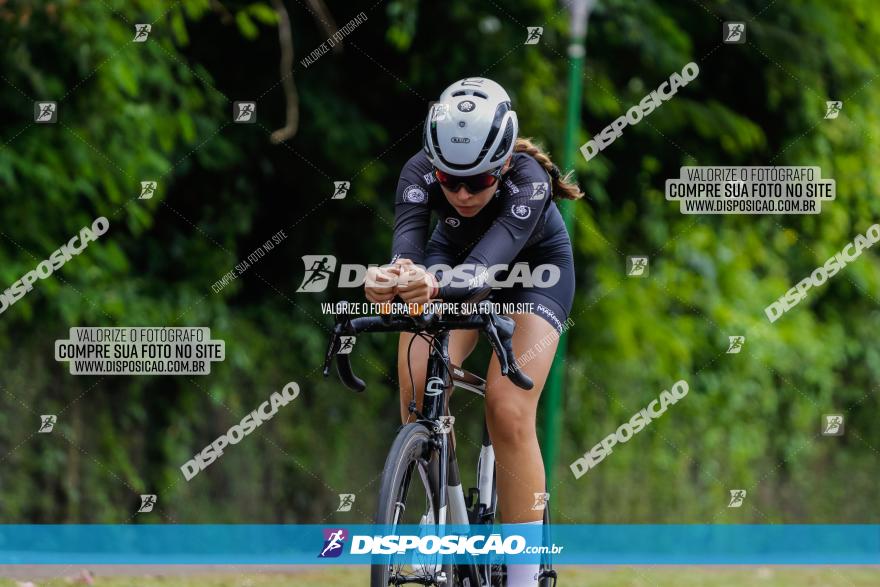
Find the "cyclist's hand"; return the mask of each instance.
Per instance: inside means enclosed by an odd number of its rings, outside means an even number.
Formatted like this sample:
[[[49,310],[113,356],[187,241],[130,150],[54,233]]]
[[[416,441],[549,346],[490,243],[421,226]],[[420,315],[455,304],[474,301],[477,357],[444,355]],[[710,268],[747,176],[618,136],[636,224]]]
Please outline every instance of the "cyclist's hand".
[[[388,302],[392,300],[396,294],[396,287],[399,271],[397,267],[387,269],[380,267],[370,267],[367,272],[365,280],[365,294],[367,299],[372,302],[379,303]]]
[[[409,262],[400,265],[400,274],[398,278],[397,293],[405,302],[422,304],[428,302],[433,296],[437,289],[438,284],[434,275],[425,271],[426,270]]]

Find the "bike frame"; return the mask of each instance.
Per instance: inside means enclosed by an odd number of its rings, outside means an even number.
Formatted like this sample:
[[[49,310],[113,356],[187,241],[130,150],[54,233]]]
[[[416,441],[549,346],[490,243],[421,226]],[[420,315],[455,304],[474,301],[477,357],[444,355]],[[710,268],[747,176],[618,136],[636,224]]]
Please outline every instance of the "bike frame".
[[[449,332],[445,331],[434,335],[428,360],[422,411],[423,421],[433,430],[437,431],[436,424],[441,416],[448,415],[449,391],[453,382],[448,351]],[[450,434],[439,434],[437,439],[439,442],[440,462],[448,465],[440,468],[439,486],[448,490],[438,492],[437,517],[438,525],[469,523],[455,450],[454,441],[450,441]],[[439,385],[431,385],[438,380],[443,383]]]
[[[472,523],[487,523],[494,519],[494,491],[495,457],[484,419],[482,441],[477,470],[477,496],[479,500],[473,521],[469,516],[465,500],[455,448],[454,435],[450,433],[438,434],[440,462],[447,462],[447,467],[440,467],[439,489],[445,487],[447,491],[439,491],[437,521],[439,527],[447,524],[458,525],[468,525]],[[485,398],[485,380],[451,363],[448,353],[449,332],[441,332],[434,336],[428,359],[421,421],[436,432],[438,428],[436,424],[440,417],[448,414],[451,386],[459,387]],[[488,565],[480,565],[481,582],[484,586],[489,573]],[[439,379],[443,385],[432,386],[431,382]],[[441,393],[433,393],[438,388]]]

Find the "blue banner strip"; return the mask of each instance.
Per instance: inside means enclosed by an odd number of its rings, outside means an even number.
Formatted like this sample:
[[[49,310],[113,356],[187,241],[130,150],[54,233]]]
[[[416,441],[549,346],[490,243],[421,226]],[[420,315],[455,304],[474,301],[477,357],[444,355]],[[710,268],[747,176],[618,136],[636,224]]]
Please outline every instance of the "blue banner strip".
[[[390,528],[373,525],[70,525],[0,525],[0,564],[372,564],[388,562],[393,551],[394,562],[423,562],[443,554],[454,562],[533,562],[549,556],[554,565],[625,564],[792,564],[852,565],[880,564],[880,525],[583,525],[555,524],[548,529],[533,525],[457,526],[434,527],[400,526],[392,533]],[[552,552],[543,554],[534,547],[543,547]],[[428,551],[416,551],[420,545]]]

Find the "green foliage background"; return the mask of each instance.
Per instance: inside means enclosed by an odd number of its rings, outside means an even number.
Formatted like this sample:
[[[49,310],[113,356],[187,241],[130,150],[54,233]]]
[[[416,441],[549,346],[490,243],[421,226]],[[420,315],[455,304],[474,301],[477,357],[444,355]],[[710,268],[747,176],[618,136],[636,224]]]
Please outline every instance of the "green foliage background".
[[[453,79],[483,74],[502,83],[512,94],[523,134],[538,138],[561,162],[567,71],[567,13],[555,2],[328,2],[338,27],[362,11],[369,17],[342,45],[307,68],[298,62],[327,38],[321,21],[300,2],[285,2],[292,21],[300,126],[295,138],[275,146],[268,135],[284,124],[276,12],[269,2],[23,1],[0,4],[0,117],[0,288],[8,287],[98,215],[110,218],[110,232],[0,316],[0,522],[368,522],[384,457],[398,424],[393,339],[376,335],[360,341],[356,362],[370,389],[356,396],[318,372],[330,322],[318,305],[352,293],[297,294],[304,254],[332,253],[345,263],[382,263],[388,256],[397,172],[418,147],[426,105]],[[588,164],[578,153],[575,169],[588,197],[574,205],[577,289],[567,362],[562,437],[551,502],[561,522],[877,522],[878,412],[880,264],[870,250],[771,326],[762,309],[878,219],[879,16],[871,0],[728,1],[600,0],[590,20],[580,145],[689,61],[700,64],[700,76]],[[226,342],[227,358],[206,377],[77,377],[53,359],[53,344],[73,326],[204,325]],[[663,197],[664,180],[694,165],[816,165],[837,182],[837,197],[816,216],[686,216]],[[291,379],[302,387],[301,397],[188,484],[178,466]],[[680,378],[690,382],[690,395],[585,476],[575,481],[567,465]],[[481,404],[457,397],[460,453],[466,484],[472,483]],[[289,238],[219,294],[210,286],[280,229]],[[258,124],[231,124],[232,100],[258,100]],[[746,45],[721,45],[721,21],[747,21]],[[59,124],[33,124],[34,100],[59,100]],[[845,413],[847,433],[838,439],[818,435],[824,413]],[[625,255],[650,255],[649,279],[624,278]],[[155,517],[135,516],[140,492],[159,494]],[[59,414],[55,434],[36,434],[40,414]],[[743,509],[726,509],[729,488],[750,491]],[[331,202],[332,180],[352,181],[349,198]],[[357,493],[354,511],[336,514],[337,493]],[[158,180],[158,196],[137,201],[140,180]],[[153,23],[148,43],[132,43],[135,23]],[[742,354],[725,355],[728,335],[746,335]],[[826,99],[844,102],[839,119],[823,120]],[[540,44],[524,46],[525,27],[543,25]],[[466,366],[478,369],[488,355],[482,348]]]

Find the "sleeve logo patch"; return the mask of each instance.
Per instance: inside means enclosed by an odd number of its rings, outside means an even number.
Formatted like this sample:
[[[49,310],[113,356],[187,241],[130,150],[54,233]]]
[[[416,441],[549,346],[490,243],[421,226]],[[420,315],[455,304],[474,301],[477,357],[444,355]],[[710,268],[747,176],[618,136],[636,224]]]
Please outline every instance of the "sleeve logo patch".
[[[524,204],[515,204],[511,206],[511,212],[515,217],[519,219],[524,220],[530,217],[532,211],[530,207]]]
[[[412,203],[422,203],[426,201],[427,197],[426,193],[420,186],[414,185],[409,185],[403,192],[405,201]]]

